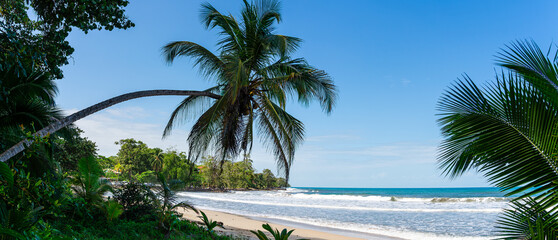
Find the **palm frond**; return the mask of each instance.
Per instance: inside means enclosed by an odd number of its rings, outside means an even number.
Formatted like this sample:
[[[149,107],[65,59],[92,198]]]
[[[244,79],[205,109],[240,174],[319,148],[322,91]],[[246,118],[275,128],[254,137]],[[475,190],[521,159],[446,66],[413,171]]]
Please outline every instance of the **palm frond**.
[[[0,106],[0,128],[9,127],[18,127],[23,124],[25,128],[31,129],[31,124],[33,123],[35,127],[39,129],[45,127],[54,121],[62,118],[61,111],[57,108],[48,104],[37,98],[32,97],[22,101],[18,100],[5,105]]]
[[[203,96],[188,96],[180,103],[172,113],[166,126],[163,133],[163,138],[164,138],[170,135],[174,127],[177,127],[185,121],[196,118],[201,112],[206,111],[208,106],[214,99]],[[205,90],[207,92],[217,92],[220,88],[220,86],[216,86]]]
[[[165,55],[167,63],[172,63],[176,57],[180,56],[189,57],[194,59],[194,66],[199,66],[201,73],[206,76],[213,76],[218,75],[222,72],[223,64],[220,58],[215,55],[210,51],[200,45],[192,42],[184,41],[176,41],[168,44],[163,47],[163,54]]]
[[[500,236],[500,239],[521,239],[532,240],[557,239],[558,235],[558,216],[556,207],[551,209],[547,209],[532,198],[525,198],[525,199],[514,201],[510,203],[511,209],[505,209],[503,214],[497,222],[497,231]]]
[[[558,68],[555,61],[551,60],[547,55],[545,55],[534,41],[528,41],[526,40],[513,42],[507,46],[497,55],[499,63],[502,66],[512,70],[523,76],[526,81],[528,81],[541,91],[547,96],[556,96],[558,93]],[[549,100],[554,102],[558,107],[558,99],[550,97]]]
[[[327,113],[331,112],[335,104],[337,97],[337,90],[332,80],[327,73],[309,66],[303,59],[295,59],[290,61],[278,62],[267,67],[261,70],[260,74],[265,77],[262,84],[262,88],[269,91],[270,94],[276,92],[276,89],[281,89],[297,97],[299,102],[307,105],[314,99],[318,99],[323,110]]]
[[[278,168],[284,172],[286,180],[288,179],[290,170],[296,149],[302,142],[304,138],[304,125],[298,120],[268,99],[264,96],[263,96],[258,109],[258,118],[260,122],[259,132],[266,146],[272,150],[277,159]]]
[[[558,203],[555,198],[549,198],[558,188],[553,182],[558,181],[556,162],[553,155],[558,145],[557,129],[558,113],[538,90],[515,74],[499,76],[497,83],[485,89],[480,89],[468,77],[463,81],[459,81],[443,95],[439,102],[438,107],[441,117],[438,121],[441,126],[444,139],[440,147],[439,161],[440,166],[448,176],[455,177],[470,169],[475,169],[485,174],[490,182],[506,191],[508,195],[521,194],[520,198],[532,196],[546,206],[550,206]]]
[[[270,44],[270,50],[274,52],[280,56],[281,57],[285,57],[295,52],[299,47],[302,42],[302,39],[294,37],[282,35],[270,35],[267,40]]]
[[[54,99],[58,91],[56,84],[50,75],[40,72],[35,71],[25,76],[17,73],[12,69],[8,69],[5,71],[1,71],[0,84],[4,91],[0,95],[1,100],[7,102],[12,102],[24,100],[34,97],[38,98],[47,104],[53,106],[54,104]]]
[[[103,199],[103,195],[105,192],[112,191],[112,188],[109,184],[108,180],[101,178],[103,172],[102,169],[95,158],[92,156],[82,158],[78,162],[78,172],[76,176],[72,179],[73,184],[72,188],[76,194],[84,199],[88,203],[94,205],[92,206],[101,207],[100,203],[102,203]]]
[[[200,116],[193,126],[190,132],[188,137],[189,147],[189,159],[195,162],[196,161],[205,154],[208,149],[215,144],[217,136],[220,130],[220,124],[224,116],[224,109],[226,105],[226,101],[222,99],[219,99]]]
[[[234,51],[241,51],[243,44],[243,36],[240,30],[240,27],[237,21],[230,15],[223,15],[209,3],[202,4],[201,16],[202,22],[208,29],[212,29],[216,27],[221,28],[220,33],[223,38],[218,42],[218,44],[223,52]]]

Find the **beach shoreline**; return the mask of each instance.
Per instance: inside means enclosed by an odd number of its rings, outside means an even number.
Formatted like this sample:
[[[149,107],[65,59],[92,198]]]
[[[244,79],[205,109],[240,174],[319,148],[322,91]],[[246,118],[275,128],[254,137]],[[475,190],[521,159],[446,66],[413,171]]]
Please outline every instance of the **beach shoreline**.
[[[403,238],[397,238],[375,234],[364,233],[335,229],[324,227],[319,227],[275,219],[261,218],[256,218],[219,211],[203,209],[198,209],[203,211],[207,216],[211,220],[223,223],[225,229],[219,228],[213,229],[221,234],[237,236],[252,240],[258,240],[250,230],[261,230],[265,232],[262,227],[262,224],[268,223],[274,228],[281,230],[285,228],[290,230],[295,229],[290,239],[321,239],[326,240],[330,239],[343,240],[360,240],[364,239],[377,240],[400,240]],[[200,222],[199,215],[190,210],[179,209],[179,211],[185,219],[195,222]]]

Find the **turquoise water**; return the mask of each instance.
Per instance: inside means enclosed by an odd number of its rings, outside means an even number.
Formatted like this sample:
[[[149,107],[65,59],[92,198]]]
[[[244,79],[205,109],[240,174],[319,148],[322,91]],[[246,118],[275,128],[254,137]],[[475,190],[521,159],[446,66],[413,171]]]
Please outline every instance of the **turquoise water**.
[[[300,187],[295,187],[295,189],[308,190],[307,194],[339,195],[373,196],[373,195],[382,196],[407,197],[410,198],[464,198],[487,197],[497,197],[501,198],[506,196],[497,188],[488,187],[466,188],[322,188]]]
[[[201,192],[181,192],[177,195],[203,209],[210,209],[260,218],[304,224],[332,229],[345,230],[369,234],[378,234],[409,239],[492,239],[495,235],[495,222],[509,201],[497,188],[289,188],[281,191],[236,191],[225,193]]]

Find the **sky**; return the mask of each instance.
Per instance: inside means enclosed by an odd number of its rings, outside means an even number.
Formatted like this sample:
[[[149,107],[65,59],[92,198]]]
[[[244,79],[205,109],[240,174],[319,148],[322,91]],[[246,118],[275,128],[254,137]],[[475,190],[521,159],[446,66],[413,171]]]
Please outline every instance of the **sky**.
[[[437,163],[437,148],[442,139],[437,122],[437,101],[453,82],[466,73],[480,86],[495,81],[495,55],[508,44],[516,40],[535,40],[543,50],[556,43],[558,34],[558,1],[400,1],[373,1],[283,0],[282,5],[282,20],[277,26],[276,33],[302,38],[304,42],[294,56],[303,57],[312,65],[327,72],[333,79],[339,90],[338,104],[330,115],[323,113],[318,103],[302,106],[292,100],[286,109],[306,125],[306,140],[297,152],[291,173],[290,185],[301,187],[366,187],[371,188],[410,187],[490,187],[481,173],[470,172],[456,179],[445,178]],[[207,30],[200,22],[199,14],[202,1],[131,1],[125,13],[137,26],[128,30],[94,31],[87,34],[74,30],[68,38],[75,51],[68,65],[63,67],[65,77],[58,81],[59,92],[56,103],[68,114],[109,98],[132,91],[158,89],[203,90],[213,85],[201,75],[189,59],[180,58],[171,65],[165,64],[160,48],[169,42],[182,40],[195,42],[215,52],[219,36],[217,30]],[[166,139],[160,138],[171,112],[184,97],[162,96],[129,101],[99,112],[76,122],[77,126],[84,130],[84,135],[97,143],[100,155],[115,156],[120,146],[113,144],[120,139],[133,138],[143,141],[150,147],[187,151],[186,139],[191,124],[185,124]],[[268,168],[276,171],[275,159],[262,144],[256,143],[251,156],[258,171]],[[238,16],[243,1],[208,1],[220,11]]]

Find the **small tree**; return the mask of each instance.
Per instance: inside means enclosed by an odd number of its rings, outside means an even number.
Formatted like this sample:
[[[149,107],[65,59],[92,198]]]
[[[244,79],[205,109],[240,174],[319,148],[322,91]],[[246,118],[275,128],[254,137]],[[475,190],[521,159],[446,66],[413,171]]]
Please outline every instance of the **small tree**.
[[[87,204],[91,206],[95,206],[100,208],[103,201],[103,194],[108,191],[112,191],[112,187],[111,187],[106,179],[101,179],[103,172],[96,160],[93,156],[89,156],[81,159],[78,163],[78,172],[74,178],[72,178],[73,188],[77,196],[83,198]]]
[[[122,171],[122,175],[130,177],[136,174],[144,172],[152,169],[152,159],[154,158],[154,154],[153,150],[149,148],[146,144],[141,141],[138,141],[134,139],[124,139],[114,143],[116,144],[121,146],[121,147],[117,154],[117,160],[120,165],[121,163]]]

